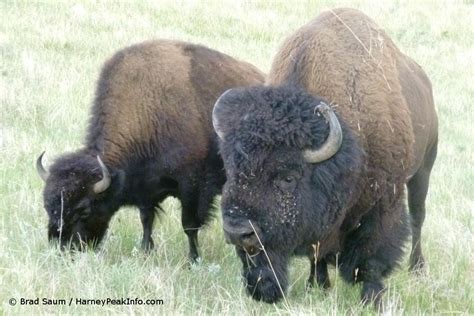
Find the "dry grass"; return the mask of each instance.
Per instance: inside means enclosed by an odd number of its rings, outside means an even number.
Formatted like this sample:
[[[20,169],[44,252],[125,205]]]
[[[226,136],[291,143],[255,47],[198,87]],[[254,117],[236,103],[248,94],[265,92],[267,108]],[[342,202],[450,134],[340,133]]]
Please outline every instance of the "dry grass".
[[[135,209],[122,209],[113,220],[109,234],[100,251],[63,255],[48,245],[46,235],[46,214],[42,206],[42,183],[34,168],[34,160],[46,148],[49,161],[55,156],[79,147],[84,137],[88,111],[101,64],[117,49],[150,38],[172,38],[198,42],[254,63],[267,72],[271,59],[285,36],[308,21],[324,8],[346,6],[360,8],[383,26],[401,49],[421,64],[432,80],[440,121],[440,146],[427,205],[428,210],[422,240],[428,267],[428,274],[417,276],[409,275],[406,264],[389,278],[385,299],[388,314],[473,314],[474,254],[474,137],[472,104],[474,100],[474,49],[474,6],[468,1],[333,1],[199,1],[111,2],[25,2],[9,0],[0,3],[0,98],[1,102],[0,133],[0,313],[14,314],[61,313],[90,313],[309,314],[324,315],[374,313],[359,304],[359,288],[346,285],[331,268],[330,275],[333,286],[326,294],[317,288],[306,292],[305,281],[309,272],[308,259],[295,259],[290,268],[290,289],[286,296],[287,302],[271,305],[255,302],[247,297],[240,278],[240,264],[232,248],[225,244],[219,217],[200,235],[202,262],[188,269],[186,263],[187,242],[181,227],[178,201],[169,198],[164,205],[166,212],[155,228],[154,237],[156,248],[149,257],[140,252],[141,228],[138,213]],[[80,298],[156,298],[165,300],[162,306],[10,306],[7,299],[20,297],[61,299]]]

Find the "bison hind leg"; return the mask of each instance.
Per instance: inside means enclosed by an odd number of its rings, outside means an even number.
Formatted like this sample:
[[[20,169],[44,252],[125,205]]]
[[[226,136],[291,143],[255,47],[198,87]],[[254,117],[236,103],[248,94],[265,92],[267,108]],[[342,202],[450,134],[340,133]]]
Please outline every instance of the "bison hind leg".
[[[410,216],[410,220],[412,233],[412,248],[409,262],[410,266],[409,267],[411,271],[421,272],[423,269],[425,264],[425,260],[422,253],[421,242],[421,233],[422,227],[425,217],[425,202],[428,191],[430,175],[431,170],[435,160],[437,151],[436,143],[430,150],[426,156],[423,164],[421,167],[409,181],[407,185],[408,191],[408,200]]]

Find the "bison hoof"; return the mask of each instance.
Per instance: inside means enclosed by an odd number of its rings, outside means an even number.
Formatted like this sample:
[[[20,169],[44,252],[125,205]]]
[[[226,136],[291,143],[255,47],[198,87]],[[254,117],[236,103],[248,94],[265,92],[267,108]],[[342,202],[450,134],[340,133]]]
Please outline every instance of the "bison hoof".
[[[142,241],[141,247],[144,252],[149,254],[154,247],[154,243],[152,239],[150,237],[148,240],[144,239]]]
[[[418,256],[420,257],[410,257],[410,262],[409,271],[410,271],[418,275],[422,275],[426,272],[425,263],[423,256]]]
[[[323,281],[318,282],[318,285],[324,289],[325,290],[329,289],[331,287],[331,283],[329,279],[330,278],[328,278]]]
[[[324,290],[328,290],[331,286],[331,283],[328,277],[327,279],[323,280],[319,280],[317,281],[317,285]],[[310,290],[310,289],[314,288],[315,283],[314,278],[311,278],[311,277],[307,280],[306,285],[306,290]]]
[[[188,255],[189,262],[192,264],[197,264],[201,262],[201,257],[200,259],[198,252],[197,254],[197,250],[196,252],[190,251],[190,253]]]

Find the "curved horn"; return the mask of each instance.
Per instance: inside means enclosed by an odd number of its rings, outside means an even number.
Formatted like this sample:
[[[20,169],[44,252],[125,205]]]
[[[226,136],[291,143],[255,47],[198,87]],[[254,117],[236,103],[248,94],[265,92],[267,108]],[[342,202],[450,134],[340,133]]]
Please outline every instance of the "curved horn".
[[[102,180],[101,180],[94,184],[93,189],[94,193],[98,194],[104,192],[109,187],[111,183],[111,179],[110,174],[107,168],[101,159],[99,155],[98,154],[97,159],[99,164],[102,172]]]
[[[43,151],[41,155],[37,158],[36,164],[36,168],[39,175],[44,182],[46,182],[48,177],[49,177],[49,173],[44,167],[42,163],[42,159],[44,154],[45,154],[45,151]]]
[[[217,111],[219,111],[220,102],[225,95],[229,93],[232,89],[227,89],[217,100],[213,108],[212,115],[212,119],[213,127],[220,139],[224,139],[225,134],[221,125],[219,122]]]
[[[326,103],[321,102],[316,108],[315,110],[318,109],[329,123],[330,132],[328,137],[324,144],[320,146],[320,148],[313,150],[308,149],[304,150],[303,155],[306,161],[310,163],[316,163],[324,161],[330,158],[337,153],[341,146],[343,138],[342,131],[339,121],[334,112]]]

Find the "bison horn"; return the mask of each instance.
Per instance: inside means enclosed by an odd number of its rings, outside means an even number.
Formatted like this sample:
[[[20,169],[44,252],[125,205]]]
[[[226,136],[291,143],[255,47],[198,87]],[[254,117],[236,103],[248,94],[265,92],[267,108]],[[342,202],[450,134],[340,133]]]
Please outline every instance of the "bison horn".
[[[220,139],[224,139],[225,134],[221,125],[218,118],[218,113],[221,101],[224,96],[229,93],[232,89],[228,89],[218,98],[214,106],[212,114],[212,121],[215,132],[216,132]]]
[[[44,182],[46,182],[49,176],[49,172],[45,170],[44,165],[43,167],[42,160],[43,156],[45,153],[45,151],[43,151],[43,152],[38,158],[36,162],[36,168],[39,175]]]
[[[319,149],[313,150],[304,150],[304,157],[307,162],[312,163],[316,163],[324,161],[330,158],[335,155],[341,146],[343,137],[342,134],[342,130],[339,121],[334,112],[330,107],[330,106],[322,102],[315,108],[325,117],[325,119],[328,121],[330,130],[329,135],[326,141]]]
[[[97,194],[104,192],[109,187],[111,183],[111,179],[110,174],[106,166],[101,159],[100,156],[96,156],[102,172],[102,180],[101,180],[94,184],[93,189],[93,191]]]

